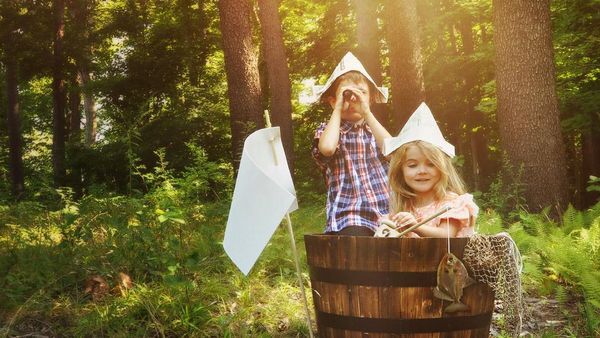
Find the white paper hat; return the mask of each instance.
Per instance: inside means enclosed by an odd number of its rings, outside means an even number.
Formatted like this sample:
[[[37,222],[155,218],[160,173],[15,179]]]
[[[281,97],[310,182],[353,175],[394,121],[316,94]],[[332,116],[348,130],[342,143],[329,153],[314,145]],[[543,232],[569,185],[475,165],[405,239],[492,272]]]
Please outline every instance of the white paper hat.
[[[384,139],[384,155],[387,156],[404,144],[418,140],[427,142],[435,146],[452,158],[455,156],[455,147],[445,140],[428,106],[423,102],[411,116],[400,132],[398,136]]]
[[[360,61],[349,51],[342,59],[336,67],[327,81],[324,85],[317,85],[313,86],[313,98],[314,102],[318,102],[323,94],[330,88],[337,78],[346,73],[353,71],[359,72],[369,80],[377,90],[375,98],[375,102],[380,103],[386,103],[388,99],[388,89],[384,87],[377,87],[376,83],[368,73]]]

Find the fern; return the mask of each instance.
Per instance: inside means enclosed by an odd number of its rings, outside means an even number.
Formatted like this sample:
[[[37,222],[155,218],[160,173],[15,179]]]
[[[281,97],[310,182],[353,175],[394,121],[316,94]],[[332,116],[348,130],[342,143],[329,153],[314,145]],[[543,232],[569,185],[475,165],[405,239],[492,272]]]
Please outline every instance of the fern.
[[[562,218],[563,224],[563,229],[564,233],[569,233],[576,229],[582,228],[584,225],[584,215],[582,212],[578,211],[570,204],[564,213]]]

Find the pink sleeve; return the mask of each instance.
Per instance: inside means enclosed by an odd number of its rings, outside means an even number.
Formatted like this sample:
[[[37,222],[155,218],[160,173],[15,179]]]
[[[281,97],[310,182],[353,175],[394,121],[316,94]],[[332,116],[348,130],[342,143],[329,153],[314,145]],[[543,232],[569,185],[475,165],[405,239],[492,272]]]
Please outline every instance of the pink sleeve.
[[[457,237],[466,237],[471,236],[474,232],[474,224],[479,211],[478,207],[473,200],[473,196],[470,194],[462,194],[447,203],[453,208],[440,217],[442,221],[445,219],[452,219],[458,221],[460,229],[457,234]]]

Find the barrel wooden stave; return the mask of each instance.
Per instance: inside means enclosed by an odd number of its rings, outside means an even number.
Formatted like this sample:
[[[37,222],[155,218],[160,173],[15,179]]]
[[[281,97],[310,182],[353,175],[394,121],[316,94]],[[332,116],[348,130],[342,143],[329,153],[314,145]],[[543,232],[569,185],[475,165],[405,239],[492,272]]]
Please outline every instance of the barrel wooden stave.
[[[454,331],[400,334],[380,332],[363,332],[356,328],[351,330],[329,327],[323,323],[319,316],[339,315],[343,320],[347,316],[355,317],[357,321],[363,318],[386,319],[417,319],[458,317],[460,319],[464,314],[444,314],[443,309],[450,303],[433,297],[433,288],[436,284],[421,287],[375,286],[357,285],[343,281],[325,282],[314,278],[311,270],[311,281],[313,289],[313,296],[320,336],[328,337],[488,337],[489,321],[485,327]],[[447,240],[427,238],[414,239],[398,238],[379,238],[346,236],[306,235],[305,239],[308,263],[311,269],[317,268],[334,271],[377,273],[399,272],[434,273],[441,259],[447,250]],[[489,288],[481,283],[465,288],[462,301],[471,307],[473,313],[493,312],[493,294]],[[451,251],[461,259],[467,242],[466,238],[451,239]]]

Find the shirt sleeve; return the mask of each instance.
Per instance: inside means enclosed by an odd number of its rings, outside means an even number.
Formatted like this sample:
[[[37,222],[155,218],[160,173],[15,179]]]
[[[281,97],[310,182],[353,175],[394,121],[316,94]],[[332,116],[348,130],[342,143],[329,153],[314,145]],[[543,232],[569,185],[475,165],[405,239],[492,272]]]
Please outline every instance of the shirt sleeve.
[[[324,155],[319,151],[318,146],[320,138],[326,126],[326,123],[322,123],[317,129],[313,141],[312,147],[311,154],[314,160],[317,165],[323,172],[326,171],[327,167],[333,156],[328,157]],[[336,150],[336,152],[339,147],[339,143]]]
[[[475,203],[471,194],[463,194],[449,201],[448,205],[453,208],[445,214],[440,216],[441,220],[448,219],[452,219],[459,222],[459,230],[456,237],[464,237],[471,236],[474,232],[474,225],[479,211],[479,207]]]

